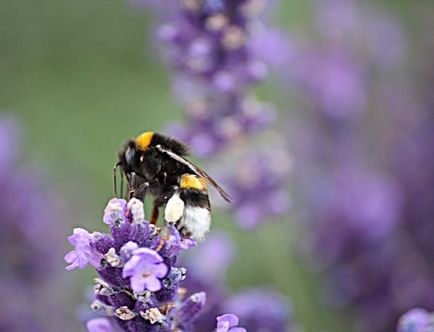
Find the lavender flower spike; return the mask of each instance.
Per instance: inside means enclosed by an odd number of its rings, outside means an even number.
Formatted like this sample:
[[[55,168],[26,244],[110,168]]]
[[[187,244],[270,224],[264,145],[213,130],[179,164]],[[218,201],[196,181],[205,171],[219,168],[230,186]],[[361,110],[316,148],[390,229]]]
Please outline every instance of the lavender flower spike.
[[[224,314],[224,315],[217,317],[217,325],[216,332],[247,332],[246,328],[237,327],[238,323],[239,323],[239,319],[236,315],[230,314]]]
[[[75,250],[66,255],[69,269],[82,268],[89,264],[95,267],[99,275],[95,280],[95,299],[91,305],[91,309],[104,318],[90,320],[87,325],[90,332],[143,332],[169,332],[180,330],[187,332],[193,331],[193,322],[200,313],[205,304],[205,293],[196,293],[187,298],[185,291],[179,288],[179,283],[186,278],[186,268],[176,265],[178,253],[192,246],[182,241],[178,231],[173,227],[166,227],[164,231],[144,219],[143,203],[134,199],[127,201],[115,198],[110,200],[104,212],[103,222],[110,226],[110,234],[98,233],[90,233],[83,229],[75,229],[73,234],[69,239],[70,243],[75,246]],[[161,244],[163,234],[171,239]]]
[[[168,269],[164,263],[162,257],[154,250],[147,248],[141,248],[135,250],[131,259],[124,265],[122,277],[131,277],[130,284],[131,282],[131,288],[136,292],[143,292],[144,290],[157,291],[161,289],[161,283],[159,279],[164,277],[167,273]]]

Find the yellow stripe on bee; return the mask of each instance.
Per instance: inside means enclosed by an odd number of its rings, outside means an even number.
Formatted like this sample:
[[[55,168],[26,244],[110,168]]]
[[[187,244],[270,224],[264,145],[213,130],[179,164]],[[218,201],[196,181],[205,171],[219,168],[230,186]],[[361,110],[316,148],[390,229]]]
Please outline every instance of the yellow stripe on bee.
[[[153,137],[154,133],[155,132],[146,132],[138,136],[137,137],[135,140],[138,149],[143,151],[147,149],[149,146]]]
[[[189,174],[185,174],[181,176],[180,187],[186,189],[207,190],[206,180],[204,178],[196,176],[196,175]]]

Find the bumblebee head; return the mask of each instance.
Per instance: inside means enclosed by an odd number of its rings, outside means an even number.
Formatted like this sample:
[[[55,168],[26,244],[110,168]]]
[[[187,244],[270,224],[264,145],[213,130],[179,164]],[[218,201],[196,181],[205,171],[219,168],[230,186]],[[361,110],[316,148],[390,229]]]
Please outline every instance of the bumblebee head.
[[[133,164],[136,154],[137,151],[136,150],[134,145],[132,144],[128,144],[125,150],[124,157],[127,164],[129,165]]]
[[[131,171],[131,167],[136,156],[137,150],[134,140],[129,140],[119,152],[118,155],[118,163],[125,172],[129,172]]]
[[[154,136],[154,132],[145,132],[136,137],[135,142],[136,145],[138,150],[144,151],[149,147]]]
[[[183,189],[193,189],[201,191],[207,191],[207,187],[206,180],[203,178],[196,175],[190,174],[183,174],[181,177],[180,183],[180,187]]]

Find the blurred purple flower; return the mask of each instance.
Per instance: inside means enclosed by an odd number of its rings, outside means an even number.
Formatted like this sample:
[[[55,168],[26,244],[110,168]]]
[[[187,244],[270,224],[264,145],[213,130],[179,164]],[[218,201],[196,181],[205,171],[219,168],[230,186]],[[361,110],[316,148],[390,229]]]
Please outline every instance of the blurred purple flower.
[[[13,166],[16,161],[19,144],[19,137],[20,131],[18,123],[14,119],[10,118],[6,118],[2,117],[0,123],[0,172],[0,176],[5,176],[4,172],[8,171]]]
[[[188,269],[189,277],[182,282],[182,286],[192,292],[202,289],[207,292],[207,302],[201,315],[196,322],[194,331],[211,331],[215,326],[215,318],[225,312],[231,312],[237,315],[247,330],[252,332],[267,331],[292,331],[292,321],[290,303],[285,297],[270,289],[260,288],[254,288],[245,290],[233,295],[229,293],[225,286],[225,277],[226,271],[233,261],[234,249],[231,239],[225,233],[213,233],[203,245],[199,248],[189,251],[183,259]],[[213,257],[212,262],[208,257]]]
[[[186,300],[184,302],[180,307],[175,316],[175,319],[182,322],[189,322],[195,320],[204,307],[206,302],[206,296],[205,292],[200,292],[192,295]]]
[[[253,229],[266,222],[271,217],[277,217],[288,213],[290,206],[290,200],[288,191],[282,187],[284,183],[289,167],[287,154],[276,149],[271,152],[263,152],[257,151],[252,155],[240,156],[242,161],[239,166],[223,178],[223,182],[232,198],[232,205],[238,225],[244,229]]]
[[[373,64],[381,67],[383,71],[400,65],[402,59],[405,54],[406,42],[400,22],[392,15],[388,15],[383,11],[371,4],[367,6],[356,0],[348,0],[344,2],[337,0],[314,0],[314,7],[316,28],[320,32],[322,45],[348,45],[355,51],[354,56],[360,59],[364,57],[368,57],[371,65]]]
[[[192,245],[181,240],[177,230],[173,227],[164,230],[164,234],[169,240],[163,242],[163,231],[144,220],[143,202],[133,199],[128,202],[116,198],[110,200],[105,210],[103,221],[110,225],[111,234],[97,233],[89,233],[82,229],[75,229],[74,234],[69,239],[76,249],[65,257],[68,263],[73,263],[67,268],[83,267],[88,263],[94,266],[100,277],[95,279],[95,299],[90,308],[101,316],[105,316],[107,320],[92,320],[88,322],[89,331],[143,331],[168,332],[177,329],[190,332],[194,321],[201,311],[205,303],[205,293],[196,293],[185,299],[178,283],[186,277],[186,268],[176,266],[177,255],[184,248],[188,248]]]
[[[434,182],[433,162],[429,156],[434,144],[432,109],[431,98],[424,107],[425,97],[417,97],[409,87],[398,84],[404,69],[401,61],[405,51],[405,43],[399,22],[393,17],[383,15],[379,10],[357,1],[315,1],[315,39],[293,45],[292,54],[294,69],[288,72],[286,78],[294,89],[293,94],[304,107],[293,129],[292,141],[297,143],[295,147],[295,172],[298,191],[304,204],[301,213],[304,226],[310,227],[309,241],[303,243],[317,259],[318,266],[324,271],[327,281],[325,294],[329,303],[348,306],[353,312],[353,328],[359,331],[388,331],[394,329],[398,315],[419,304],[434,309],[434,270],[429,263],[432,257],[432,216],[434,212],[431,193]]]
[[[358,119],[368,106],[373,81],[381,77],[376,74],[387,74],[392,69],[399,68],[405,52],[405,42],[399,21],[391,16],[382,15],[380,11],[353,0],[343,2],[338,0],[326,0],[324,1],[313,1],[315,16],[314,28],[317,34],[316,39],[292,44],[291,68],[285,73],[293,76],[289,79],[305,93],[312,104],[313,108],[336,120],[345,120]]]
[[[432,314],[423,309],[417,308],[416,309],[412,309],[403,315],[399,320],[398,325],[397,332],[429,332],[434,330],[434,318]]]
[[[194,276],[209,281],[212,285],[216,282],[221,282],[225,275],[228,268],[232,263],[235,249],[231,240],[227,234],[220,232],[214,231],[207,240],[199,248],[188,251],[188,255],[189,259],[185,261],[187,268],[194,270]],[[212,256],[212,260],[208,259]]]
[[[309,50],[305,53],[297,57],[298,62],[294,71],[299,84],[309,93],[315,96],[315,101],[327,115],[338,119],[352,117],[356,116],[365,109],[367,89],[363,68],[352,58],[351,54],[346,54],[346,50],[331,46],[333,49],[319,50]]]
[[[96,319],[89,320],[87,324],[87,328],[89,332],[112,332],[113,330],[111,324],[109,320],[105,318],[96,318]]]
[[[287,299],[280,294],[270,289],[254,288],[256,289],[249,289],[228,298],[224,305],[224,309],[229,312],[232,312],[238,316],[248,331],[262,331],[266,332],[279,331],[284,331],[288,330],[291,318],[291,313]]]
[[[280,30],[275,28],[271,28],[261,27],[251,35],[251,39],[249,42],[249,50],[254,54],[262,61],[272,66],[274,70],[278,70],[287,65],[292,61],[292,46],[291,42],[286,34]]]
[[[26,331],[58,331],[60,327],[56,324],[65,317],[65,313],[59,303],[63,303],[60,294],[53,292],[53,285],[58,281],[57,277],[60,271],[56,268],[62,246],[56,238],[62,227],[58,220],[61,215],[59,201],[52,191],[44,181],[42,169],[27,165],[21,160],[20,127],[16,119],[3,115],[0,119],[0,185],[4,189],[0,197],[0,298],[5,299],[0,306],[0,330],[13,332]],[[47,311],[52,312],[52,319],[47,321],[46,316]],[[70,330],[67,326],[64,331]]]
[[[238,327],[239,322],[239,318],[235,315],[231,314],[223,314],[225,315],[218,316],[217,319],[217,327],[216,332],[245,332],[248,331],[244,328]]]

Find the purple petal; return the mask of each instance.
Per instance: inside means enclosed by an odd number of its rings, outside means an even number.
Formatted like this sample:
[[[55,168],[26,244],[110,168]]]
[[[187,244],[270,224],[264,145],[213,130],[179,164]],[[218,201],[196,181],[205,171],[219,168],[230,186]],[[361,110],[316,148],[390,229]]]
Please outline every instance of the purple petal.
[[[122,275],[124,278],[130,276],[132,276],[135,272],[136,267],[140,261],[140,257],[138,256],[132,256],[127,262],[124,266]]]
[[[197,246],[197,242],[195,240],[191,239],[182,239],[181,242],[181,249],[187,250],[189,249]]]
[[[168,269],[166,265],[164,264],[156,264],[152,269],[153,274],[157,277],[160,278],[161,278],[165,277],[168,271]]]
[[[112,328],[111,324],[108,319],[104,318],[97,318],[89,321],[88,321],[86,325],[89,332],[112,332]]]
[[[147,248],[140,248],[134,251],[133,250],[133,255],[141,256],[143,260],[144,257],[146,260],[154,263],[163,262],[163,260],[161,256],[155,251],[151,249]]]
[[[136,275],[132,275],[130,281],[131,288],[136,292],[142,292],[145,290],[147,281],[143,276],[135,274]]]
[[[159,279],[152,275],[146,278],[145,279],[145,288],[152,292],[159,291],[161,288],[161,283]]]
[[[237,326],[239,322],[239,318],[236,315],[232,314],[225,314],[218,317],[217,318],[217,328],[219,328],[223,326],[228,326],[229,328]]]
[[[71,264],[66,267],[67,270],[71,270],[79,267],[79,266],[76,253],[74,252],[76,251],[72,251],[70,252],[64,256],[64,259],[66,263]]]

